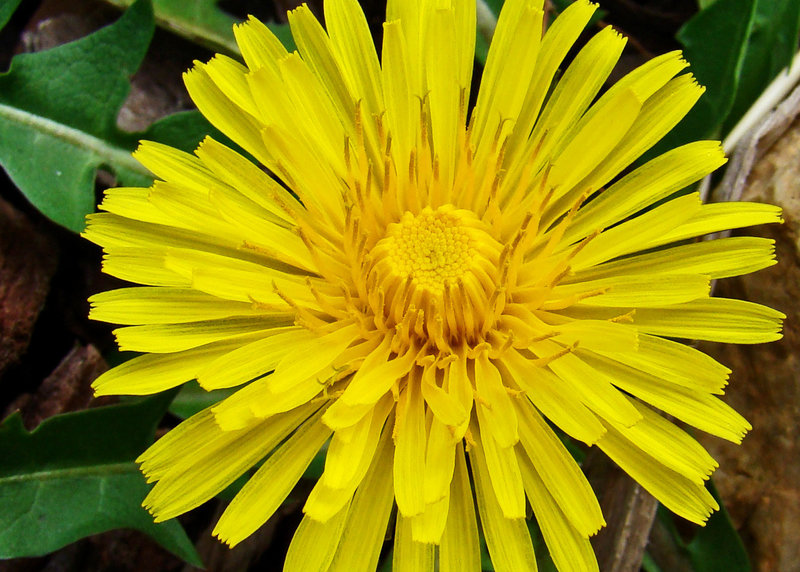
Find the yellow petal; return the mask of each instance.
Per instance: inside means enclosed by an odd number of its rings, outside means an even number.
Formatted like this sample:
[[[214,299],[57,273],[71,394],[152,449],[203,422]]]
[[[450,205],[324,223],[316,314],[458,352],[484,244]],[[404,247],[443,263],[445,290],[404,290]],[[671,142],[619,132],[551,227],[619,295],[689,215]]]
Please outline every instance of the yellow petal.
[[[165,258],[164,253],[144,252],[139,248],[115,248],[107,251],[102,264],[103,272],[120,279],[146,285],[173,288],[190,288],[192,279],[180,275],[165,267]],[[92,241],[87,229],[82,236]]]
[[[713,141],[697,141],[669,151],[653,159],[624,177],[599,194],[579,210],[562,239],[564,244],[571,244],[589,235],[596,230],[602,230],[611,226],[646,207],[663,199],[699,180],[726,162],[720,143]]]
[[[518,466],[516,452],[513,446],[500,447],[490,432],[485,430],[485,418],[480,407],[477,411],[477,423],[473,422],[470,427],[477,445],[478,452],[487,468],[487,472],[492,490],[492,495],[505,520],[523,519],[525,514],[524,490]]]
[[[594,552],[587,535],[580,533],[565,516],[559,505],[547,490],[541,478],[528,458],[520,457],[520,466],[528,498],[554,563],[560,572],[591,572],[599,570]]]
[[[331,50],[330,39],[320,24],[306,5],[302,5],[288,13],[289,22],[294,40],[303,59],[310,67],[325,86],[329,96],[337,109],[337,115],[344,123],[348,131],[352,133],[354,127],[353,104],[355,100],[344,80],[338,63]]]
[[[411,518],[404,517],[398,511],[395,532],[393,558],[393,570],[412,572],[427,572],[434,569],[434,545],[415,541],[412,537],[412,529]]]
[[[636,401],[632,401],[643,416],[643,420],[628,429],[615,424],[615,429],[629,440],[636,443],[639,448],[658,459],[660,463],[699,484],[707,480],[718,465],[703,447],[687,433],[665,419],[648,407]]]
[[[520,412],[520,424],[521,445],[539,475],[543,480],[548,490],[571,523],[584,536],[589,536],[597,532],[605,523],[598,501],[583,473],[567,450],[543,419],[537,413],[530,404],[520,401],[518,405]]]
[[[446,526],[441,541],[439,555],[439,571],[444,572],[479,572],[481,568],[478,529],[475,512],[473,496],[464,455],[463,445],[459,442],[456,447],[454,476],[451,484],[449,509]]]
[[[287,553],[283,568],[287,572],[306,572],[312,570],[327,570],[333,559],[340,541],[349,512],[349,502],[341,510],[325,522],[321,522],[305,516],[295,531]]]
[[[419,469],[425,466],[426,427],[425,422],[424,403],[419,386],[419,379],[413,376],[400,394],[396,412],[395,455],[393,468],[395,496],[399,512],[404,515],[411,516],[422,513],[425,507],[424,482],[424,471]]]
[[[374,570],[377,566],[393,504],[392,467],[393,447],[391,441],[391,428],[387,427],[384,431],[379,444],[377,453],[369,470],[353,499],[342,539],[329,572],[351,572],[355,570]]]
[[[372,465],[388,415],[394,405],[393,399],[387,395],[372,412],[367,433],[359,440],[356,427],[337,431],[329,447],[324,473],[310,493],[303,510],[309,517],[323,522],[330,518],[350,500]],[[349,463],[350,467],[345,466]]]
[[[432,503],[426,504],[425,509],[422,513],[409,518],[411,520],[412,534],[413,541],[417,543],[424,543],[432,545],[437,545],[440,543],[447,520],[449,505],[449,489],[444,496]]]
[[[195,151],[196,156],[201,159],[203,164],[209,169],[221,180],[258,205],[267,210],[276,222],[282,221],[286,226],[293,223],[286,213],[274,199],[276,197],[289,204],[296,202],[292,196],[275,181],[250,161],[238,153],[210,137],[206,137]]]
[[[202,387],[208,390],[237,386],[272,371],[292,348],[304,343],[308,343],[314,339],[313,335],[305,329],[297,327],[275,328],[259,339],[248,344],[244,344],[232,351],[214,360],[208,362],[202,369],[198,370],[197,380]]]
[[[609,426],[606,434],[597,444],[608,456],[671,511],[697,524],[703,525],[711,513],[719,508],[715,500],[702,484],[696,483],[663,465],[655,458],[642,451],[636,444]]]
[[[274,328],[289,325],[292,321],[284,316],[260,316],[256,317],[238,317],[215,320],[174,324],[161,324],[123,327],[113,331],[121,351],[136,351],[156,353],[171,353],[185,350],[211,343],[239,337],[247,337],[256,332],[266,332]]]
[[[206,71],[204,65],[198,62],[193,69],[184,73],[184,82],[191,98],[201,112],[210,122],[243,148],[263,163],[267,163],[269,156],[262,142],[260,135],[260,127],[257,119],[233,103],[216,85]]]
[[[573,351],[556,359],[548,364],[549,369],[559,377],[562,383],[571,389],[573,394],[590,409],[601,417],[608,417],[629,427],[642,417],[612,385],[613,380],[599,373],[576,356]],[[553,342],[543,341],[534,343],[531,347],[539,356],[555,355],[563,348]]]
[[[570,140],[578,121],[592,102],[616,63],[627,41],[611,28],[607,27],[593,37],[577,55],[555,87],[534,127],[528,143],[528,149],[539,148],[535,171],[555,152],[563,148]]]
[[[180,352],[165,354],[151,354],[139,356],[129,360],[104,373],[92,382],[92,386],[97,396],[117,394],[128,395],[146,395],[166,390],[196,378],[199,371],[219,357],[237,348],[244,340],[238,339],[224,341]]]
[[[547,369],[535,365],[512,348],[504,354],[502,363],[508,370],[512,378],[541,412],[561,429],[573,437],[589,444],[595,443],[605,431],[603,426],[592,412],[566,388],[558,377]]]
[[[659,308],[643,308],[634,313],[634,323],[641,331],[655,335],[689,339],[698,339],[730,343],[750,344],[774,341],[781,338],[782,321],[786,317],[782,313],[767,307],[747,301],[721,298],[710,298]]]
[[[340,398],[343,403],[349,405],[368,404],[373,403],[387,392],[396,381],[408,374],[415,362],[417,351],[412,347],[404,354],[389,360],[390,352],[388,347],[385,343],[383,349],[376,350],[367,357]],[[329,418],[333,417],[332,413]]]
[[[335,55],[345,80],[355,98],[364,101],[368,110],[372,113],[379,113],[383,107],[382,85],[380,79],[380,66],[370,32],[364,15],[356,0],[332,0],[325,3],[325,20],[330,38],[332,50]]]
[[[691,243],[607,263],[578,272],[566,278],[561,284],[581,282],[600,279],[609,279],[632,274],[673,276],[681,274],[696,273],[715,279],[747,274],[776,264],[774,240],[757,237],[731,237],[721,239]]]
[[[264,315],[266,311],[255,308],[250,304],[223,300],[189,289],[184,289],[141,287],[129,287],[99,293],[90,297],[89,301],[92,306],[89,315],[91,319],[113,323],[131,325],[181,323],[225,318],[237,316]]]
[[[475,381],[477,408],[482,413],[481,430],[484,436],[491,435],[500,447],[505,448],[513,446],[519,439],[516,414],[512,404],[511,398],[503,383],[500,373],[495,365],[488,359],[487,352],[482,352],[475,361]]]
[[[347,169],[342,148],[342,143],[347,132],[333,103],[328,96],[324,85],[297,54],[292,54],[279,62],[287,95],[296,107],[292,116],[281,118],[289,125],[306,131],[314,137],[313,142],[323,157],[324,162],[340,177],[346,177]]]
[[[607,183],[668,133],[691,109],[705,90],[699,86],[690,74],[683,74],[671,80],[644,101],[640,113],[618,145],[608,157],[585,182],[587,188],[596,189]],[[659,80],[665,79],[687,65],[676,51],[650,61],[662,59],[662,63],[656,67],[656,75],[660,76]],[[644,85],[640,82],[634,82],[636,92],[644,97],[654,85]],[[642,79],[648,82],[647,73]]]
[[[468,414],[460,403],[450,394],[437,384],[436,378],[437,370],[435,364],[425,368],[422,378],[421,384],[422,394],[426,404],[429,408],[442,424],[456,426],[461,424],[467,419]]]
[[[217,53],[205,66],[205,70],[211,79],[224,94],[244,111],[253,116],[257,116],[258,110],[248,87],[246,76],[248,69],[229,57]]]
[[[607,230],[592,240],[579,252],[573,258],[570,266],[576,272],[588,267],[613,259],[613,258],[645,249],[645,244],[656,241],[696,213],[700,211],[701,205],[698,193],[693,193],[674,199],[643,214]]]
[[[328,488],[338,489],[349,487],[354,491],[359,481],[364,475],[369,466],[387,417],[394,405],[393,401],[388,394],[363,418],[353,426],[342,429],[335,432],[328,449],[323,475],[320,479],[320,483]],[[312,514],[311,503],[306,504],[306,514]]]
[[[585,28],[597,6],[586,0],[577,0],[567,6],[548,28],[542,40],[534,71],[519,114],[516,127],[512,133],[509,146],[510,159],[526,161],[530,158],[529,149],[522,145],[529,136],[539,115],[546,96],[551,90],[554,77],[567,54]]]
[[[273,65],[279,59],[286,56],[287,52],[283,45],[268,27],[253,16],[249,16],[246,22],[234,26],[234,34],[243,57],[248,67],[252,70],[265,66]]]
[[[686,302],[702,298],[707,298],[710,294],[710,277],[697,274],[663,274],[654,272],[640,275],[616,275],[594,280],[558,286],[552,290],[553,299],[542,304],[544,310],[563,307],[562,300],[588,293],[601,292],[581,300],[583,304],[589,306],[629,307],[636,308],[659,307]]]
[[[736,202],[714,203],[704,204],[692,217],[662,236],[658,237],[653,237],[643,242],[642,248],[648,248],[716,232],[761,224],[782,223],[781,209],[776,206],[760,203]]]
[[[107,189],[104,194],[103,199],[98,209],[126,218],[164,225],[174,224],[171,218],[160,211],[149,201],[150,189],[144,188],[119,187]]]
[[[457,147],[462,118],[460,100],[462,89],[458,75],[460,71],[458,46],[455,35],[455,9],[437,9],[432,12],[427,25],[426,36],[428,43],[424,52],[426,59],[425,66],[429,88],[429,102],[434,156],[438,162],[438,179],[435,183],[444,188],[442,193],[434,193],[434,198],[439,195],[444,202],[450,202],[444,199],[444,193],[449,193],[455,174]],[[435,201],[431,205],[436,207],[441,205]]]
[[[638,350],[634,352],[619,353],[604,351],[600,348],[591,348],[595,351],[667,381],[691,389],[711,393],[720,394],[727,383],[731,370],[704,353],[685,344],[645,334],[640,334]]]
[[[553,212],[563,212],[569,209],[586,187],[582,185],[575,189],[572,188],[605,161],[630,129],[640,112],[643,101],[640,95],[631,88],[616,93],[611,100],[602,100],[592,107],[603,107],[588,117],[582,118],[569,142],[561,152],[553,158],[553,166],[548,178],[548,184],[557,188],[556,198],[561,200],[555,202],[552,208]]]
[[[433,417],[428,428],[425,465],[424,492],[425,503],[430,504],[441,499],[448,493],[453,475],[455,456],[455,445],[450,429],[437,418]]]
[[[329,429],[319,421],[322,412],[318,412],[276,449],[239,492],[224,512],[212,533],[232,548],[258,529],[278,508],[291,491],[331,433]]]
[[[587,354],[585,358],[588,364],[597,371],[614,378],[614,385],[669,414],[704,431],[731,441],[738,443],[751,428],[750,424],[740,415],[722,401],[710,394],[675,385],[619,362],[599,356],[591,356]]]
[[[530,535],[523,517],[507,518],[498,501],[487,465],[488,460],[484,456],[483,448],[479,445],[471,447],[469,454],[475,487],[475,492],[483,531],[494,568],[497,572],[537,571],[537,567]]]
[[[206,410],[186,420],[158,441],[137,460],[148,479],[158,481],[145,500],[143,505],[155,515],[157,523],[174,517],[200,505],[217,494],[266,455],[316,409],[314,405],[304,407],[262,423],[237,431],[230,432],[220,429],[210,411]]]
[[[133,156],[159,179],[173,183],[189,189],[194,189],[198,191],[209,184],[219,184],[211,172],[195,156],[158,142],[144,140],[140,142],[138,148],[134,151]]]
[[[525,99],[536,64],[539,51],[543,16],[541,0],[513,0],[506,3],[498,19],[497,27],[490,46],[478,96],[470,126],[473,141],[477,148],[476,157],[482,157],[491,144],[503,139],[499,130],[505,128],[506,135],[516,121]],[[508,73],[507,63],[514,62],[514,73]],[[506,120],[511,124],[504,127]]]

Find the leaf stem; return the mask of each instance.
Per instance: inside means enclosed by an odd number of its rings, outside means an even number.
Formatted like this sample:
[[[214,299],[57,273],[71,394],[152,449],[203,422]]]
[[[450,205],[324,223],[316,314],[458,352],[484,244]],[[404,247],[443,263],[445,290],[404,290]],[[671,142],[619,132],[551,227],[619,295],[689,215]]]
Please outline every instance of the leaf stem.
[[[785,68],[769,85],[735,126],[724,140],[723,145],[726,154],[732,153],[744,136],[754,128],[762,123],[764,116],[775,108],[797,84],[800,79],[800,52],[797,51],[789,67]]]
[[[109,474],[114,474],[135,473],[139,471],[133,460],[128,462],[123,462],[66,468],[56,468],[49,470],[42,470],[11,475],[4,477],[0,477],[0,486],[5,486],[14,483],[76,477],[105,476]]]
[[[97,137],[53,120],[4,104],[0,104],[0,117],[34,129],[79,148],[85,149],[102,158],[112,167],[120,167],[149,177],[153,175],[133,158],[130,151],[111,144]]]

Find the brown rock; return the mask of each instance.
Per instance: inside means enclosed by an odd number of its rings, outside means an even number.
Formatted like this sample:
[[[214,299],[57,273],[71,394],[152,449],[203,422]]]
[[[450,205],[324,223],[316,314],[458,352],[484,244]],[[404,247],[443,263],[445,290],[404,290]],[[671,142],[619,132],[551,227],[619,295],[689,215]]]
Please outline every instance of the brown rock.
[[[20,409],[24,424],[28,430],[32,430],[45,419],[54,415],[87,408],[94,397],[90,384],[95,378],[108,369],[104,359],[93,345],[74,347],[53,372],[43,382],[35,394],[24,394],[9,410]]]
[[[18,361],[28,346],[34,324],[43,306],[48,293],[50,280],[56,268],[57,248],[51,238],[41,233],[22,213],[0,198],[0,377],[8,366]]]
[[[777,309],[787,314],[783,340],[768,345],[746,346],[702,344],[701,349],[732,368],[733,373],[725,399],[751,422],[754,428],[740,447],[705,435],[699,438],[721,464],[714,479],[748,548],[755,571],[800,570],[800,452],[798,421],[800,414],[800,366],[797,353],[800,335],[800,269],[798,265],[800,242],[800,119],[796,119],[784,133],[768,147],[747,173],[741,200],[777,204],[784,209],[785,224],[747,230],[745,234],[765,236],[776,240],[779,265],[752,275],[721,281],[717,286],[716,295],[751,300]]]

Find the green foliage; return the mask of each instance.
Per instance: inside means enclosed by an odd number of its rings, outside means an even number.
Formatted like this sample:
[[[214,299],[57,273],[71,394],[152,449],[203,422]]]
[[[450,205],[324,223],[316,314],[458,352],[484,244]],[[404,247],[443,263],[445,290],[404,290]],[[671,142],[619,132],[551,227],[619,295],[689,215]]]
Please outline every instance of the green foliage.
[[[191,41],[204,45],[210,49],[235,55],[240,53],[234,38],[232,27],[238,20],[218,7],[219,0],[153,0],[156,24],[186,38]],[[289,50],[294,50],[294,44],[288,25],[267,24]],[[106,0],[119,7],[129,7],[134,0]]]
[[[155,429],[174,393],[167,393],[141,401],[56,416],[45,421],[32,432],[25,431],[18,413],[11,415],[0,426],[0,537],[0,559],[42,555],[89,535],[117,528],[132,528],[148,534],[165,548],[193,565],[203,565],[194,547],[177,521],[155,524],[152,517],[140,506],[148,487],[133,460],[152,442]]]
[[[94,209],[94,178],[98,166],[108,166],[123,175],[134,173],[145,176],[147,172],[129,156],[135,142],[116,128],[117,114],[129,90],[129,78],[139,66],[153,33],[152,14],[149,4],[140,1],[116,23],[77,41],[44,52],[18,55],[12,61],[10,71],[0,77],[0,163],[27,198],[48,217],[72,230],[82,230],[84,216]]]
[[[765,88],[782,70],[790,65],[798,44],[798,34],[800,30],[800,3],[796,0],[756,0],[755,14],[750,33],[745,44],[746,48],[734,101],[730,112],[722,129],[723,134],[728,133],[756,100]]]
[[[0,30],[6,25],[17,8],[21,2],[21,0],[0,0]]]
[[[657,153],[691,140],[706,138],[722,138],[728,133],[776,75],[790,63],[797,44],[800,27],[800,4],[794,0],[717,0],[701,3],[702,10],[683,26],[676,37],[684,46],[685,55],[699,83],[706,87],[706,92],[692,111],[657,148]]]
[[[152,9],[147,1],[139,0],[117,22],[81,39],[44,52],[18,55],[12,61],[10,70],[0,76],[0,162],[10,177],[32,204],[54,221],[74,231],[83,230],[85,215],[94,211],[95,197],[94,181],[98,167],[109,168],[123,185],[150,185],[150,174],[130,156],[140,138],[158,140],[187,150],[193,148],[205,134],[213,131],[207,121],[196,112],[177,114],[155,123],[147,132],[137,134],[122,132],[116,125],[118,113],[130,90],[129,79],[139,67],[151,40],[154,28]]]
[[[747,49],[746,41],[750,34],[755,16],[755,0],[718,0],[708,8],[700,12],[682,27],[677,37],[684,47],[685,56],[691,64],[691,70],[701,85],[705,86],[706,91],[693,109],[670,135],[668,146],[672,147],[696,139],[719,137],[722,124],[730,114],[740,82],[742,69]]]

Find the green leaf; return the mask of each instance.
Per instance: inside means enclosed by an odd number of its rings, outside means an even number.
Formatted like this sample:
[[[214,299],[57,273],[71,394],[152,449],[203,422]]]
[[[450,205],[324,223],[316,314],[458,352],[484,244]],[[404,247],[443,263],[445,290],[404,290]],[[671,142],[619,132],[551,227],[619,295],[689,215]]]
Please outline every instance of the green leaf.
[[[152,442],[155,429],[175,392],[171,392],[136,402],[59,415],[46,420],[32,432],[25,431],[18,413],[11,415],[0,426],[0,529],[0,558],[39,556],[56,550],[83,537],[117,528],[133,528],[149,535],[165,548],[193,565],[203,565],[191,542],[177,521],[155,524],[152,518],[140,505],[149,488],[133,460]]]
[[[130,90],[129,78],[135,73],[149,45],[154,29],[152,9],[148,1],[139,0],[115,23],[77,41],[43,52],[15,56],[8,72],[0,75],[0,163],[28,200],[50,219],[74,231],[83,230],[85,215],[94,211],[95,193],[94,182],[98,168],[105,167],[114,173],[121,184],[147,186],[152,182],[150,173],[130,156],[142,136],[185,149],[193,148],[205,134],[216,131],[196,112],[176,114],[156,123],[144,133],[129,133],[119,130],[116,124],[118,113]]]
[[[17,8],[21,2],[21,0],[0,0],[0,30],[6,25]]]
[[[796,0],[757,0],[755,16],[750,34],[746,42],[746,50],[734,103],[723,128],[723,133],[728,133],[735,125],[779,72],[790,65],[798,42],[798,33],[800,29],[800,3]]]
[[[219,0],[153,0],[156,24],[196,43],[201,44],[215,51],[221,51],[235,56],[240,53],[233,34],[233,25],[240,21],[218,7]],[[296,49],[288,26],[266,23],[269,27],[290,51]],[[134,0],[106,0],[119,7],[126,7],[131,5]]]
[[[135,144],[135,137],[121,132],[116,125],[117,114],[130,89],[129,78],[137,69],[153,34],[152,12],[148,2],[139,1],[115,23],[79,40],[44,52],[18,55],[12,61],[9,72],[0,75],[0,163],[27,198],[48,217],[72,230],[82,231],[85,215],[94,208],[94,179],[99,166],[147,175],[147,171],[129,155]]]
[[[684,53],[698,82],[706,88],[706,92],[690,112],[657,147],[656,153],[698,139],[719,137],[721,127],[731,111],[739,84],[746,50],[746,43],[753,25],[756,0],[717,0],[710,6],[697,14],[680,29],[677,37],[684,47]]]

